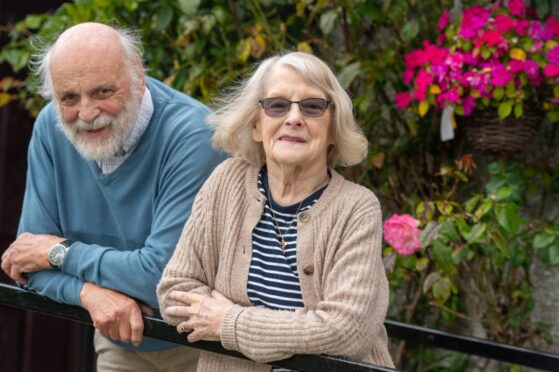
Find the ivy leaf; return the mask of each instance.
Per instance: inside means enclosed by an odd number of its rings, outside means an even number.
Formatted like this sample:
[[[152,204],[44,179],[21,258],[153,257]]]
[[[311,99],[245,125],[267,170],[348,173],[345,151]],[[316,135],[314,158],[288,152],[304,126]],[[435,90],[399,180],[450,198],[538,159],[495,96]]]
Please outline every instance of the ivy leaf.
[[[468,243],[475,243],[481,241],[483,236],[485,233],[486,229],[486,225],[478,223],[473,226],[470,231],[462,233],[463,237],[465,238]]]
[[[437,272],[431,272],[425,279],[423,285],[423,293],[426,293],[432,288],[433,284],[439,280],[441,275]]]
[[[196,13],[201,2],[201,0],[179,0],[178,2],[181,10],[185,15],[190,16],[194,16]]]
[[[401,31],[401,35],[402,39],[406,41],[410,41],[414,39],[418,34],[420,29],[418,21],[414,20],[413,20],[406,22]]]
[[[504,119],[510,115],[512,111],[513,102],[511,101],[504,101],[506,102],[502,102],[498,107],[498,114],[500,119]]]
[[[504,205],[497,205],[495,208],[495,212],[499,225],[512,235],[516,235],[521,224],[522,220],[518,212],[518,207],[514,204],[509,203]]]
[[[319,25],[320,28],[322,32],[326,35],[330,34],[330,33],[333,29],[336,19],[338,16],[338,14],[336,10],[328,10],[328,11],[324,13],[320,16]]]
[[[161,10],[157,18],[156,24],[156,28],[161,31],[168,27],[173,17],[174,11],[172,7],[168,5],[165,5]]]
[[[533,240],[533,248],[538,249],[540,249],[548,246],[555,241],[557,237],[556,236],[555,234],[550,234],[544,231],[540,233],[536,234]]]
[[[451,283],[450,278],[444,277],[436,281],[433,285],[432,292],[435,298],[440,304],[444,304],[447,301],[451,294]]]
[[[357,75],[359,74],[361,66],[359,62],[355,62],[345,66],[340,72],[338,76],[340,83],[344,89],[348,89],[351,84]]]

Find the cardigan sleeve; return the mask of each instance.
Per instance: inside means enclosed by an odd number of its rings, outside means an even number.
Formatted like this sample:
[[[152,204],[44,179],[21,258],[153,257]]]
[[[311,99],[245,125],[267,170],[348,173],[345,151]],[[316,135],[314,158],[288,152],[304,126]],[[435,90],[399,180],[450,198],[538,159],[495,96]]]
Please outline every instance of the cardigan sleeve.
[[[208,184],[206,183],[195,199],[191,215],[184,227],[183,231],[177,245],[171,258],[164,270],[160,281],[157,287],[157,296],[161,314],[164,320],[173,325],[178,325],[184,318],[166,316],[165,311],[167,307],[177,305],[184,305],[181,303],[167,298],[168,294],[175,290],[195,292],[201,294],[211,294],[211,289],[208,285],[208,278],[206,273],[215,272],[216,265],[213,267],[204,266],[202,254],[205,249],[209,249],[209,242],[206,238],[207,219],[206,213],[207,207],[205,204],[207,200]]]
[[[379,365],[392,366],[392,360],[388,352],[386,332],[383,324],[388,304],[388,285],[381,258],[382,218],[378,202],[374,200],[355,207],[345,224],[339,245],[328,266],[324,268],[323,291],[321,299],[315,308],[299,309],[293,312],[250,307],[233,306],[226,315],[221,327],[222,343],[225,348],[238,351],[257,362],[264,363],[289,357],[295,354],[323,354],[338,355],[368,361]],[[368,356],[372,353],[372,361]]]

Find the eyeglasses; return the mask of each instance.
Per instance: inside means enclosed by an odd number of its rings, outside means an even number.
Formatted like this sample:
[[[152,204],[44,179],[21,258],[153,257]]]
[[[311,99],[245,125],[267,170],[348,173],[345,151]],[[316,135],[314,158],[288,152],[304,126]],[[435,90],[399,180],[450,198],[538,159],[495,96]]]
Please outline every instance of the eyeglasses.
[[[271,117],[282,117],[288,113],[292,104],[294,103],[298,104],[300,110],[304,116],[311,117],[319,117],[323,115],[332,101],[320,98],[309,98],[298,101],[292,101],[282,98],[267,98],[259,100],[259,102],[267,115]]]

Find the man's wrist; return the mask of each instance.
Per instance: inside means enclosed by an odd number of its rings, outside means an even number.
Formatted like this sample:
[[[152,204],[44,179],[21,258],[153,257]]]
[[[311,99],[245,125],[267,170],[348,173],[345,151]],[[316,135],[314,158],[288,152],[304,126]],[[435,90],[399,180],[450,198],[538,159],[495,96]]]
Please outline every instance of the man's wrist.
[[[48,261],[51,268],[56,269],[61,269],[65,258],[73,242],[72,240],[67,239],[53,245],[48,252]]]

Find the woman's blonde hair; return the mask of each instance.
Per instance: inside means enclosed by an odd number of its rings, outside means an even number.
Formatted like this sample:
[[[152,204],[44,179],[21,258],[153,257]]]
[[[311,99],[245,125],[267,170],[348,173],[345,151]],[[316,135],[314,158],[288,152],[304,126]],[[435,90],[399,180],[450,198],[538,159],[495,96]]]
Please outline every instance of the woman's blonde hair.
[[[340,84],[330,68],[322,60],[308,53],[292,52],[286,54],[274,56],[266,59],[261,62],[252,76],[242,82],[217,102],[215,112],[208,117],[208,121],[214,128],[213,145],[217,148],[241,157],[253,165],[260,165],[264,163],[265,156],[262,144],[253,140],[252,135],[252,130],[259,117],[259,100],[265,98],[265,82],[270,72],[274,66],[289,66],[299,73],[308,84],[321,89],[332,102],[331,106],[333,110],[332,121],[332,134],[335,142],[328,150],[328,166],[349,166],[360,162],[367,154],[368,142],[361,129],[356,122],[352,112],[352,101]]]

